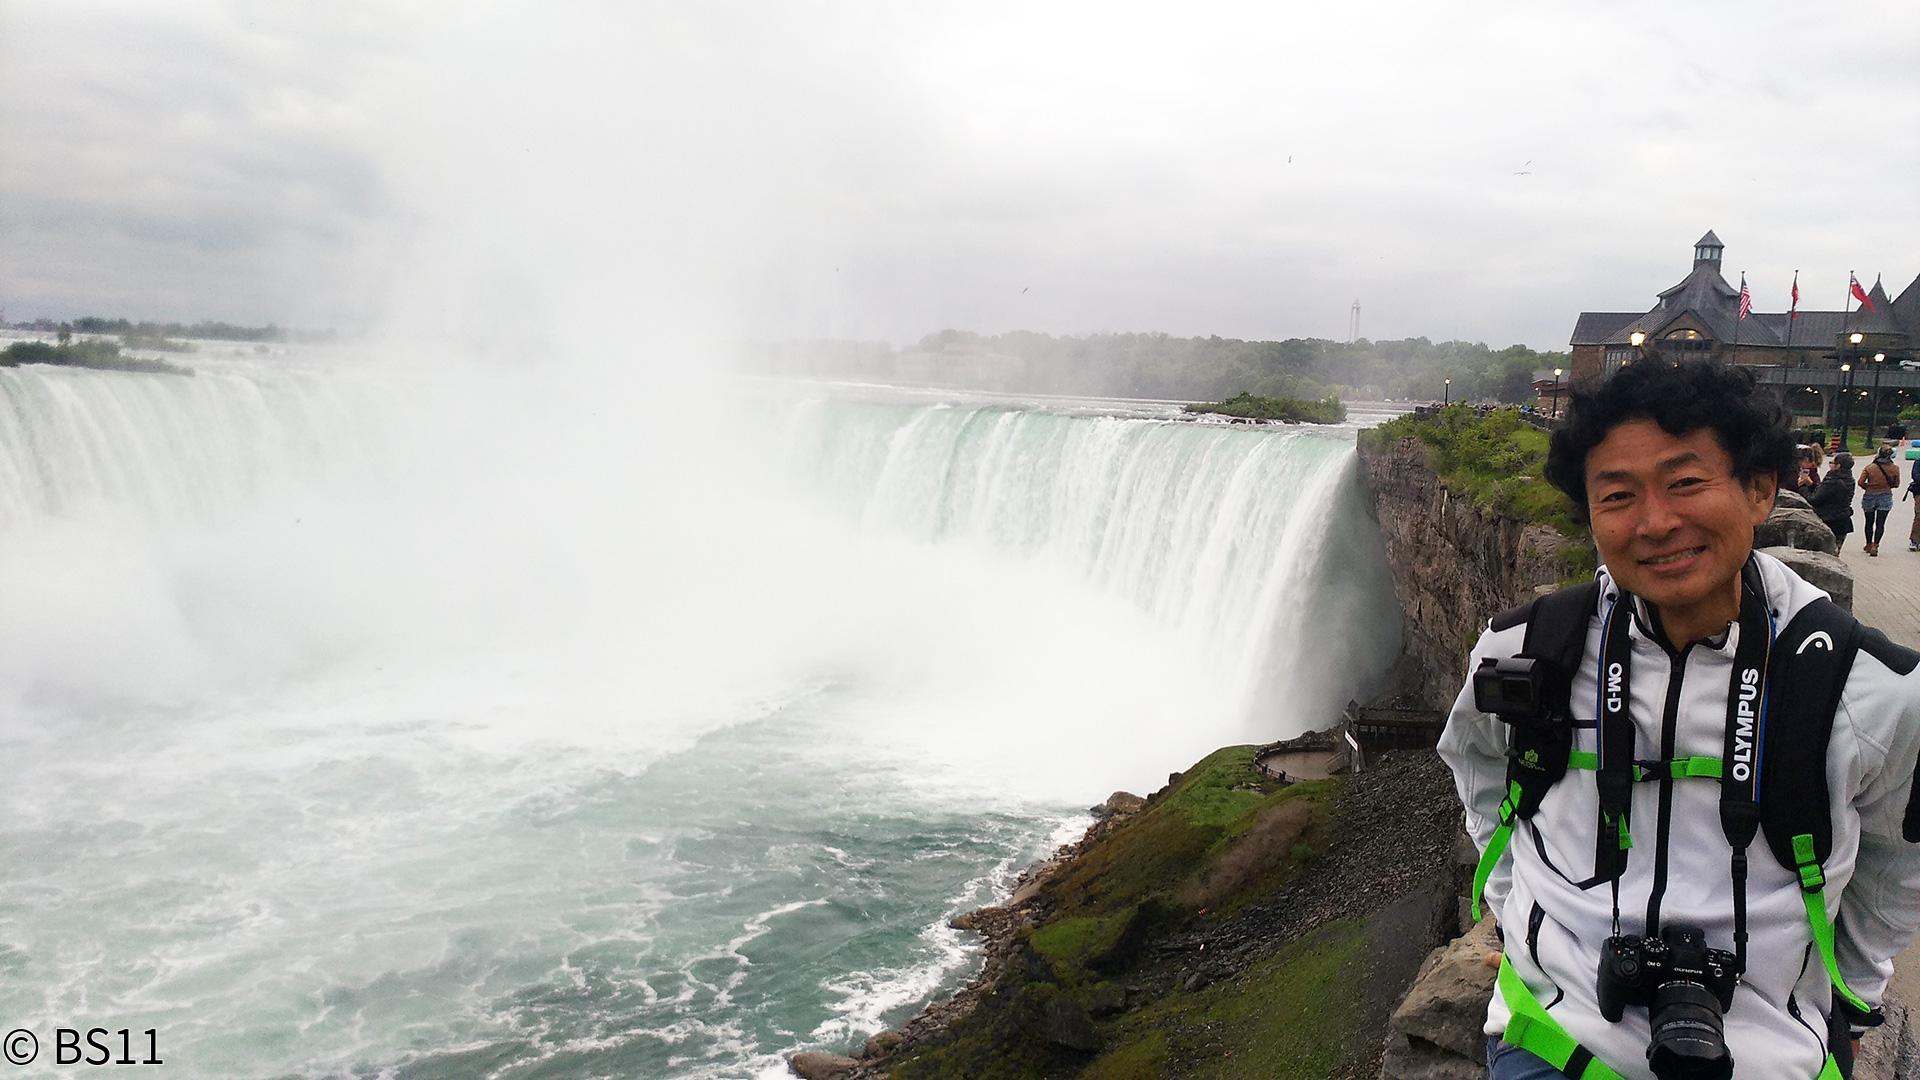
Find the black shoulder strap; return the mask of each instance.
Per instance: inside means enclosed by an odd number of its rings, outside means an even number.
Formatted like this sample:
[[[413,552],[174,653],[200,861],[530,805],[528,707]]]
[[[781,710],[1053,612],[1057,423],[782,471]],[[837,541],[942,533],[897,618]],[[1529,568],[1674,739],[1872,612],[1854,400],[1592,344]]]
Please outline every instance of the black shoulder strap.
[[[1777,861],[1791,870],[1799,865],[1793,842],[1796,836],[1811,836],[1815,858],[1823,864],[1831,849],[1832,833],[1826,765],[1833,718],[1863,636],[1861,624],[1832,601],[1822,598],[1806,606],[1778,633],[1768,683],[1768,718],[1761,750],[1762,786],[1758,794],[1763,832]]]
[[[1601,586],[1597,580],[1555,592],[1537,599],[1531,606],[1522,655],[1550,661],[1568,678],[1566,689],[1570,690],[1572,674],[1578,670],[1584,653],[1589,622],[1596,609]]]
[[[1596,608],[1600,586],[1597,581],[1548,594],[1497,617],[1491,624],[1495,629],[1511,628],[1524,616],[1527,626],[1520,655],[1547,664],[1552,685],[1545,702],[1549,719],[1545,723],[1513,726],[1508,780],[1520,784],[1521,795],[1514,814],[1523,819],[1532,817],[1549,789],[1564,776],[1571,748],[1572,730],[1569,699],[1572,677],[1582,660],[1590,616]]]

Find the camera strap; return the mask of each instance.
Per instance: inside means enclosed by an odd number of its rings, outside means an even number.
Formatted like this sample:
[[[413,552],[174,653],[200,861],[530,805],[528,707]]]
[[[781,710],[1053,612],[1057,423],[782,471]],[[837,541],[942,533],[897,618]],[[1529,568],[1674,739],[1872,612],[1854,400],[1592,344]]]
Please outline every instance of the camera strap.
[[[1759,802],[1762,757],[1769,703],[1770,669],[1775,630],[1771,612],[1762,594],[1757,570],[1750,560],[1742,575],[1742,597],[1739,631],[1729,689],[1724,751],[1722,761],[1720,814],[1723,830],[1731,849],[1734,913],[1734,946],[1740,972],[1745,973],[1748,936],[1746,910],[1748,861],[1747,852],[1762,823]]]
[[[1746,914],[1747,850],[1760,829],[1759,790],[1767,704],[1768,673],[1774,636],[1773,619],[1762,595],[1757,569],[1750,560],[1742,574],[1740,625],[1728,694],[1724,753],[1720,762],[1721,822],[1732,852],[1735,951],[1744,972],[1748,934]],[[1608,613],[1599,667],[1597,780],[1599,807],[1594,880],[1612,884],[1614,928],[1619,933],[1618,885],[1632,842],[1629,828],[1632,788],[1638,774],[1634,757],[1634,729],[1631,718],[1631,662],[1630,617],[1615,617],[1621,602],[1632,604],[1632,598],[1624,593]],[[1673,769],[1671,763],[1660,763],[1663,772]],[[1659,929],[1648,925],[1647,934]]]
[[[1598,790],[1599,822],[1596,834],[1594,875],[1589,882],[1610,881],[1614,898],[1614,922],[1618,926],[1618,882],[1625,870],[1631,839],[1629,824],[1632,791],[1635,778],[1634,753],[1635,733],[1630,713],[1630,694],[1632,647],[1630,633],[1632,597],[1620,590],[1609,607],[1603,626],[1597,694],[1597,742],[1596,781]]]

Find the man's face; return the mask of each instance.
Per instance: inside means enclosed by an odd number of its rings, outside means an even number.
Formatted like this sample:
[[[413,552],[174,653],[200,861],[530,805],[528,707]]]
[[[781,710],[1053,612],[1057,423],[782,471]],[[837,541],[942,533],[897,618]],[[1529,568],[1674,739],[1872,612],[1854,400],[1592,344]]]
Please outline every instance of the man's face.
[[[1635,419],[1616,425],[1586,457],[1587,499],[1594,539],[1601,559],[1620,586],[1674,614],[1731,601],[1737,612],[1737,592],[1732,583],[1751,552],[1754,527],[1766,518],[1772,507],[1777,480],[1763,476],[1744,483],[1733,474],[1732,460],[1711,429],[1703,428],[1678,436],[1668,433],[1651,419]]]

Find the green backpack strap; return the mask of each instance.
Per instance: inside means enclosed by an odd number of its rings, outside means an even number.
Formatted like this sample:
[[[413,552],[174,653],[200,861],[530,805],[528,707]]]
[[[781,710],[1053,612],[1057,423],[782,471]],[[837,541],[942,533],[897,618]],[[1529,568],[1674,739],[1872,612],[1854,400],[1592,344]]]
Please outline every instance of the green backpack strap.
[[[1824,892],[1824,864],[1832,849],[1831,801],[1826,765],[1834,715],[1863,636],[1859,622],[1824,597],[1804,607],[1776,637],[1774,662],[1768,678],[1769,717],[1760,751],[1762,778],[1758,796],[1762,830],[1775,859],[1798,876],[1813,939],[1836,992],[1847,1004],[1866,1014],[1872,1010],[1846,983],[1837,964],[1834,928],[1828,916]]]
[[[1560,700],[1547,702],[1549,722],[1511,725],[1506,792],[1499,809],[1499,821],[1476,867],[1472,900],[1473,918],[1480,919],[1483,889],[1508,847],[1515,821],[1530,818],[1552,785],[1565,774],[1571,750],[1572,730],[1566,698],[1584,650],[1589,620],[1597,605],[1600,587],[1597,581],[1551,593],[1496,616],[1489,625],[1496,631],[1508,629],[1524,621],[1527,627],[1520,655],[1549,663],[1557,679],[1554,692]]]

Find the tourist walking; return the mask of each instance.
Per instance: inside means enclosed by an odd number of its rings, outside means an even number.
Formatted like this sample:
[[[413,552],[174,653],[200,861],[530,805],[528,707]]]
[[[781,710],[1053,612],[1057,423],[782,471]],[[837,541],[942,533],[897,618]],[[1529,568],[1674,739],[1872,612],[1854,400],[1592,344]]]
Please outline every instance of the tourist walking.
[[[1858,483],[1863,490],[1861,505],[1865,519],[1865,538],[1866,554],[1877,557],[1886,519],[1893,506],[1893,491],[1900,485],[1899,467],[1893,460],[1893,447],[1884,444],[1869,465],[1862,470]]]
[[[1832,530],[1836,539],[1836,550],[1844,546],[1845,537],[1852,531],[1853,459],[1849,453],[1842,451],[1833,456],[1831,466],[1808,500],[1815,512]]]

